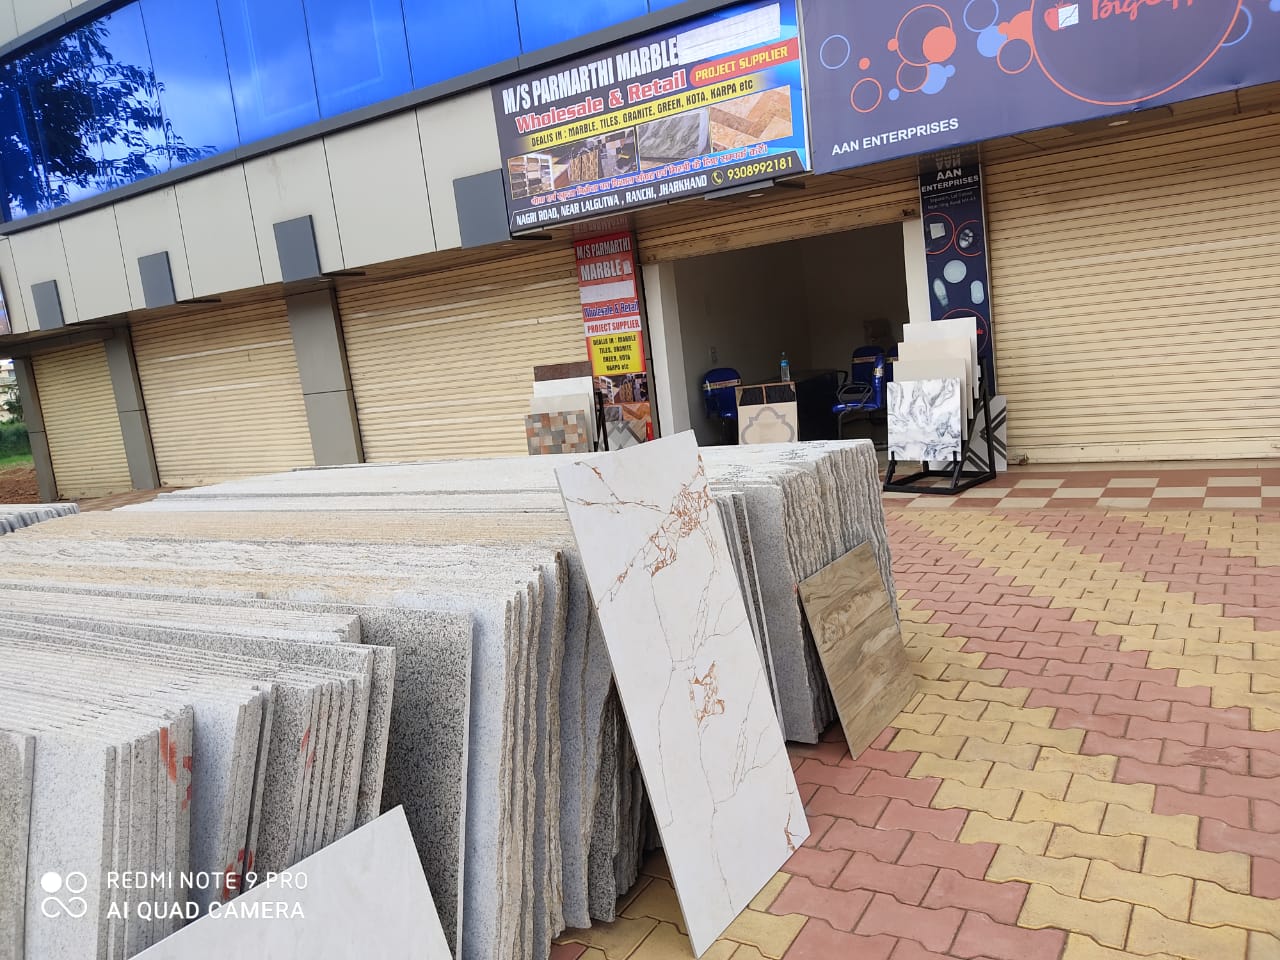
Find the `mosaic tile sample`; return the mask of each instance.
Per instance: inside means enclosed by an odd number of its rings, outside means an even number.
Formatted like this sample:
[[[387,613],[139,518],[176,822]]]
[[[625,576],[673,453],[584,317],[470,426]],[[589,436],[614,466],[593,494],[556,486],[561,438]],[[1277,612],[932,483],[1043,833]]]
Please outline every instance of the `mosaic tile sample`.
[[[549,413],[533,413],[526,416],[525,424],[529,455],[540,455],[570,453],[588,453],[593,451],[592,434],[589,419],[583,410]]]
[[[806,838],[809,830],[722,526],[691,432],[635,448],[557,467],[556,473],[612,661],[619,693],[695,954],[702,955]]]
[[[951,378],[934,380],[893,381],[888,386],[888,445],[890,455],[904,461],[946,460],[960,455],[962,447],[961,428],[963,407],[960,379]]]

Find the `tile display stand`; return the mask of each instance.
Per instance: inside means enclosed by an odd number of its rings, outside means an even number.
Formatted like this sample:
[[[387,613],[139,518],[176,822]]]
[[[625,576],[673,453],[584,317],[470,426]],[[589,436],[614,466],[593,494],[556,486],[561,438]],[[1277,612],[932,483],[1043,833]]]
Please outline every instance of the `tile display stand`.
[[[961,450],[944,468],[935,468],[928,462],[923,462],[919,471],[900,477],[896,477],[899,462],[894,455],[890,455],[883,487],[883,491],[952,496],[996,478],[995,454],[992,448],[992,431],[973,431],[973,421],[977,419],[975,409],[975,417],[967,423],[962,435],[965,439]],[[971,445],[978,439],[986,445],[986,457],[972,459],[985,464],[984,468],[968,470],[964,469],[970,458]],[[986,424],[991,422],[990,403],[985,374],[980,374],[980,408]],[[938,480],[948,481],[943,483],[932,482]]]

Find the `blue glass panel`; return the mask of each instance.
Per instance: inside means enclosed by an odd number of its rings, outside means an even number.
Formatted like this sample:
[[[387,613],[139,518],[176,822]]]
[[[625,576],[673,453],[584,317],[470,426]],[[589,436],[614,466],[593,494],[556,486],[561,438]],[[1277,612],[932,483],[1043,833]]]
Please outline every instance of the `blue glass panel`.
[[[385,100],[409,91],[412,87],[404,23],[399,0],[304,0],[321,115],[327,117]]]
[[[649,0],[649,7],[651,12],[653,12],[675,6],[686,1],[684,0]]]
[[[41,171],[38,165],[39,142],[28,122],[30,111],[24,109],[23,84],[21,72],[22,60],[14,60],[0,66],[0,200],[0,215],[6,221],[37,213],[47,201]]]
[[[519,56],[520,41],[514,0],[453,0],[445,4],[437,0],[404,0],[403,5],[410,50],[414,87],[423,87]]]
[[[240,141],[245,144],[296,128],[319,119],[317,98],[301,0],[218,0],[235,104]]]
[[[645,15],[648,11],[646,0],[591,0],[591,2],[575,3],[564,0],[517,0],[522,50],[528,52],[588,34],[602,28]]]
[[[177,166],[236,147],[238,142],[235,113],[216,0],[141,0],[141,9],[156,78],[160,86],[159,97],[165,121],[171,166]]]

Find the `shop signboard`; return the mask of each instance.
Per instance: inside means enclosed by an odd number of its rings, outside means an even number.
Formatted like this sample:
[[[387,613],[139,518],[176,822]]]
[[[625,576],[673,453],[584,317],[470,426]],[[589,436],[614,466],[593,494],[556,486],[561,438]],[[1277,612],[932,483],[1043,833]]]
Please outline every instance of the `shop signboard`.
[[[907,0],[805,0],[803,13],[814,170],[822,173],[1190,99],[1280,79],[1280,2],[1274,0]]]
[[[517,233],[798,174],[807,170],[808,158],[800,45],[795,0],[778,0],[732,7],[512,79],[492,88],[511,229]]]

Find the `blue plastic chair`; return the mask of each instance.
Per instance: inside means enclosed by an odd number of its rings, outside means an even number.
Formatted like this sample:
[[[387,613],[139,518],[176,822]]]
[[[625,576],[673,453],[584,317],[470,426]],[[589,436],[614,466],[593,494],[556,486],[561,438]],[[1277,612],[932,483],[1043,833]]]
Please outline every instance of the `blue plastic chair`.
[[[862,346],[853,351],[850,374],[843,376],[832,410],[837,419],[837,436],[842,437],[843,424],[851,414],[879,412],[885,408],[885,384],[889,378],[884,350],[874,346]]]
[[[702,384],[705,412],[708,419],[718,421],[726,443],[736,442],[736,423],[738,415],[736,388],[741,382],[740,372],[733,368],[714,368],[702,376]]]

